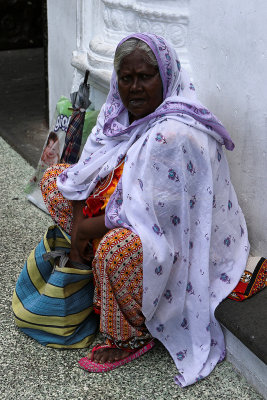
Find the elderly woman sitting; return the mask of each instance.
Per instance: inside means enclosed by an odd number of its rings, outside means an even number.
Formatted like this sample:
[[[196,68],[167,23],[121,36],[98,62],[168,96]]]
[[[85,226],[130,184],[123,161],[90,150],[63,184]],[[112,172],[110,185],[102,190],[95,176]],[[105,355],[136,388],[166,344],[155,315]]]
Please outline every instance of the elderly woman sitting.
[[[224,127],[196,98],[195,91],[181,67],[174,49],[161,37],[150,34],[134,34],[122,40],[117,47],[109,94],[78,163],[66,169],[66,165],[59,165],[45,174],[42,183],[42,192],[51,215],[58,224],[71,234],[72,242],[69,264],[89,263],[93,255],[92,244],[95,252],[92,263],[95,283],[94,306],[100,317],[100,331],[104,338],[103,344],[96,346],[79,364],[90,372],[101,372],[113,369],[139,356],[153,347],[155,338],[161,341],[172,357],[179,371],[175,379],[178,385],[187,386],[208,375],[225,354],[224,338],[219,324],[214,317],[214,309],[235,287],[246,265],[249,248],[245,221],[230,180],[227,162],[221,145],[232,151],[234,146]]]

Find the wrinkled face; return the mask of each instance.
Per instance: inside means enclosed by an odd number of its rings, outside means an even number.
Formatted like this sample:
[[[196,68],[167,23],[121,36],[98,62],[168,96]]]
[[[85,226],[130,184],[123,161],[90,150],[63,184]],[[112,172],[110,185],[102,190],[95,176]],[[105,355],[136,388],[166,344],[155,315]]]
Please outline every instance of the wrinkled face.
[[[161,78],[158,69],[146,62],[144,58],[145,52],[137,48],[134,52],[127,56],[122,60],[118,74],[118,87],[121,99],[129,114],[130,123],[138,119],[142,118],[155,111],[155,109],[163,102],[163,90]]]

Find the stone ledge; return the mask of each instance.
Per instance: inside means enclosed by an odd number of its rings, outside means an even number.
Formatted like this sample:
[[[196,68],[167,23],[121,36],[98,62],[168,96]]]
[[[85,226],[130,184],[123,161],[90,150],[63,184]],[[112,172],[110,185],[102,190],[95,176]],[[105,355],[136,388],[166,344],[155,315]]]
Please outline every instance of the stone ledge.
[[[265,289],[248,299],[242,302],[238,302],[228,299],[225,300],[216,308],[215,315],[219,322],[225,327],[262,361],[267,365],[267,345],[266,341],[267,325],[267,290]]]
[[[222,327],[225,339],[227,353],[226,354],[226,360],[230,362],[235,368],[247,381],[250,385],[254,387],[257,392],[263,396],[263,399],[267,399],[267,365],[262,361],[252,352],[235,336],[226,328],[223,325]]]

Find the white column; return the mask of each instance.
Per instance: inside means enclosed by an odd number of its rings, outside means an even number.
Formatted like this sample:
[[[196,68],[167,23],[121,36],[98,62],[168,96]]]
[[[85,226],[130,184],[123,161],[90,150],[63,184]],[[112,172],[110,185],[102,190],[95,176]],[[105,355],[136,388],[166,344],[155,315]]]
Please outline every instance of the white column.
[[[250,1],[236,0],[233,8],[233,0],[137,0],[69,0],[67,8],[64,0],[48,0],[49,58],[49,95],[50,115],[52,115],[56,102],[61,94],[68,95],[72,80],[70,61],[71,50],[76,49],[73,53],[72,64],[75,68],[73,84],[76,88],[82,79],[85,69],[89,69],[91,73],[90,80],[92,87],[91,99],[95,104],[95,108],[99,109],[105,100],[110,78],[115,47],[121,38],[133,32],[154,32],[166,37],[175,47],[183,64],[190,72],[189,53],[194,73],[194,79],[199,97],[223,122],[231,133],[237,147],[233,153],[227,152],[230,163],[232,179],[248,224],[253,254],[267,256],[266,198],[267,194],[266,176],[267,166],[267,113],[266,109],[267,97],[267,67],[266,58],[267,38],[266,34],[267,0]]]
[[[93,87],[92,96],[96,107],[99,108],[104,101],[109,88],[109,83],[113,67],[113,59],[115,50],[118,43],[123,37],[135,32],[147,32],[159,34],[167,38],[175,47],[179,55],[182,64],[190,71],[186,42],[189,18],[188,11],[188,6],[189,0],[149,0],[145,1],[135,0],[131,1],[125,0],[96,0],[92,2],[92,6],[85,9],[86,0],[77,0],[77,5],[78,15],[77,22],[78,24],[77,31],[79,39],[79,45],[73,55],[72,65],[78,70],[74,82],[76,85],[81,78],[81,73],[84,73],[85,69],[90,69],[90,82]],[[86,49],[85,37],[90,38]]]
[[[69,97],[72,82],[73,70],[71,63],[72,52],[76,45],[76,0],[70,0],[67,8],[65,0],[47,0],[48,32],[48,68],[49,110],[50,123],[52,120],[57,102],[62,95]]]

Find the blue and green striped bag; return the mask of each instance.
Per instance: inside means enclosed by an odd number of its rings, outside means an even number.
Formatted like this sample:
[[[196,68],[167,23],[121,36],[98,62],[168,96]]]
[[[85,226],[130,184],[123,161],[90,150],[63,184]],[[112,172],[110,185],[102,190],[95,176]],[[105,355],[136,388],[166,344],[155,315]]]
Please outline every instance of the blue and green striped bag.
[[[49,254],[66,253],[70,252],[70,237],[57,226],[50,226],[43,239],[31,253],[26,262],[18,279],[13,296],[12,305],[16,324],[24,333],[37,340],[41,345],[57,348],[79,348],[88,347],[93,340],[98,327],[98,316],[93,313],[93,275],[91,269],[70,268],[55,266],[54,259],[48,260]]]

